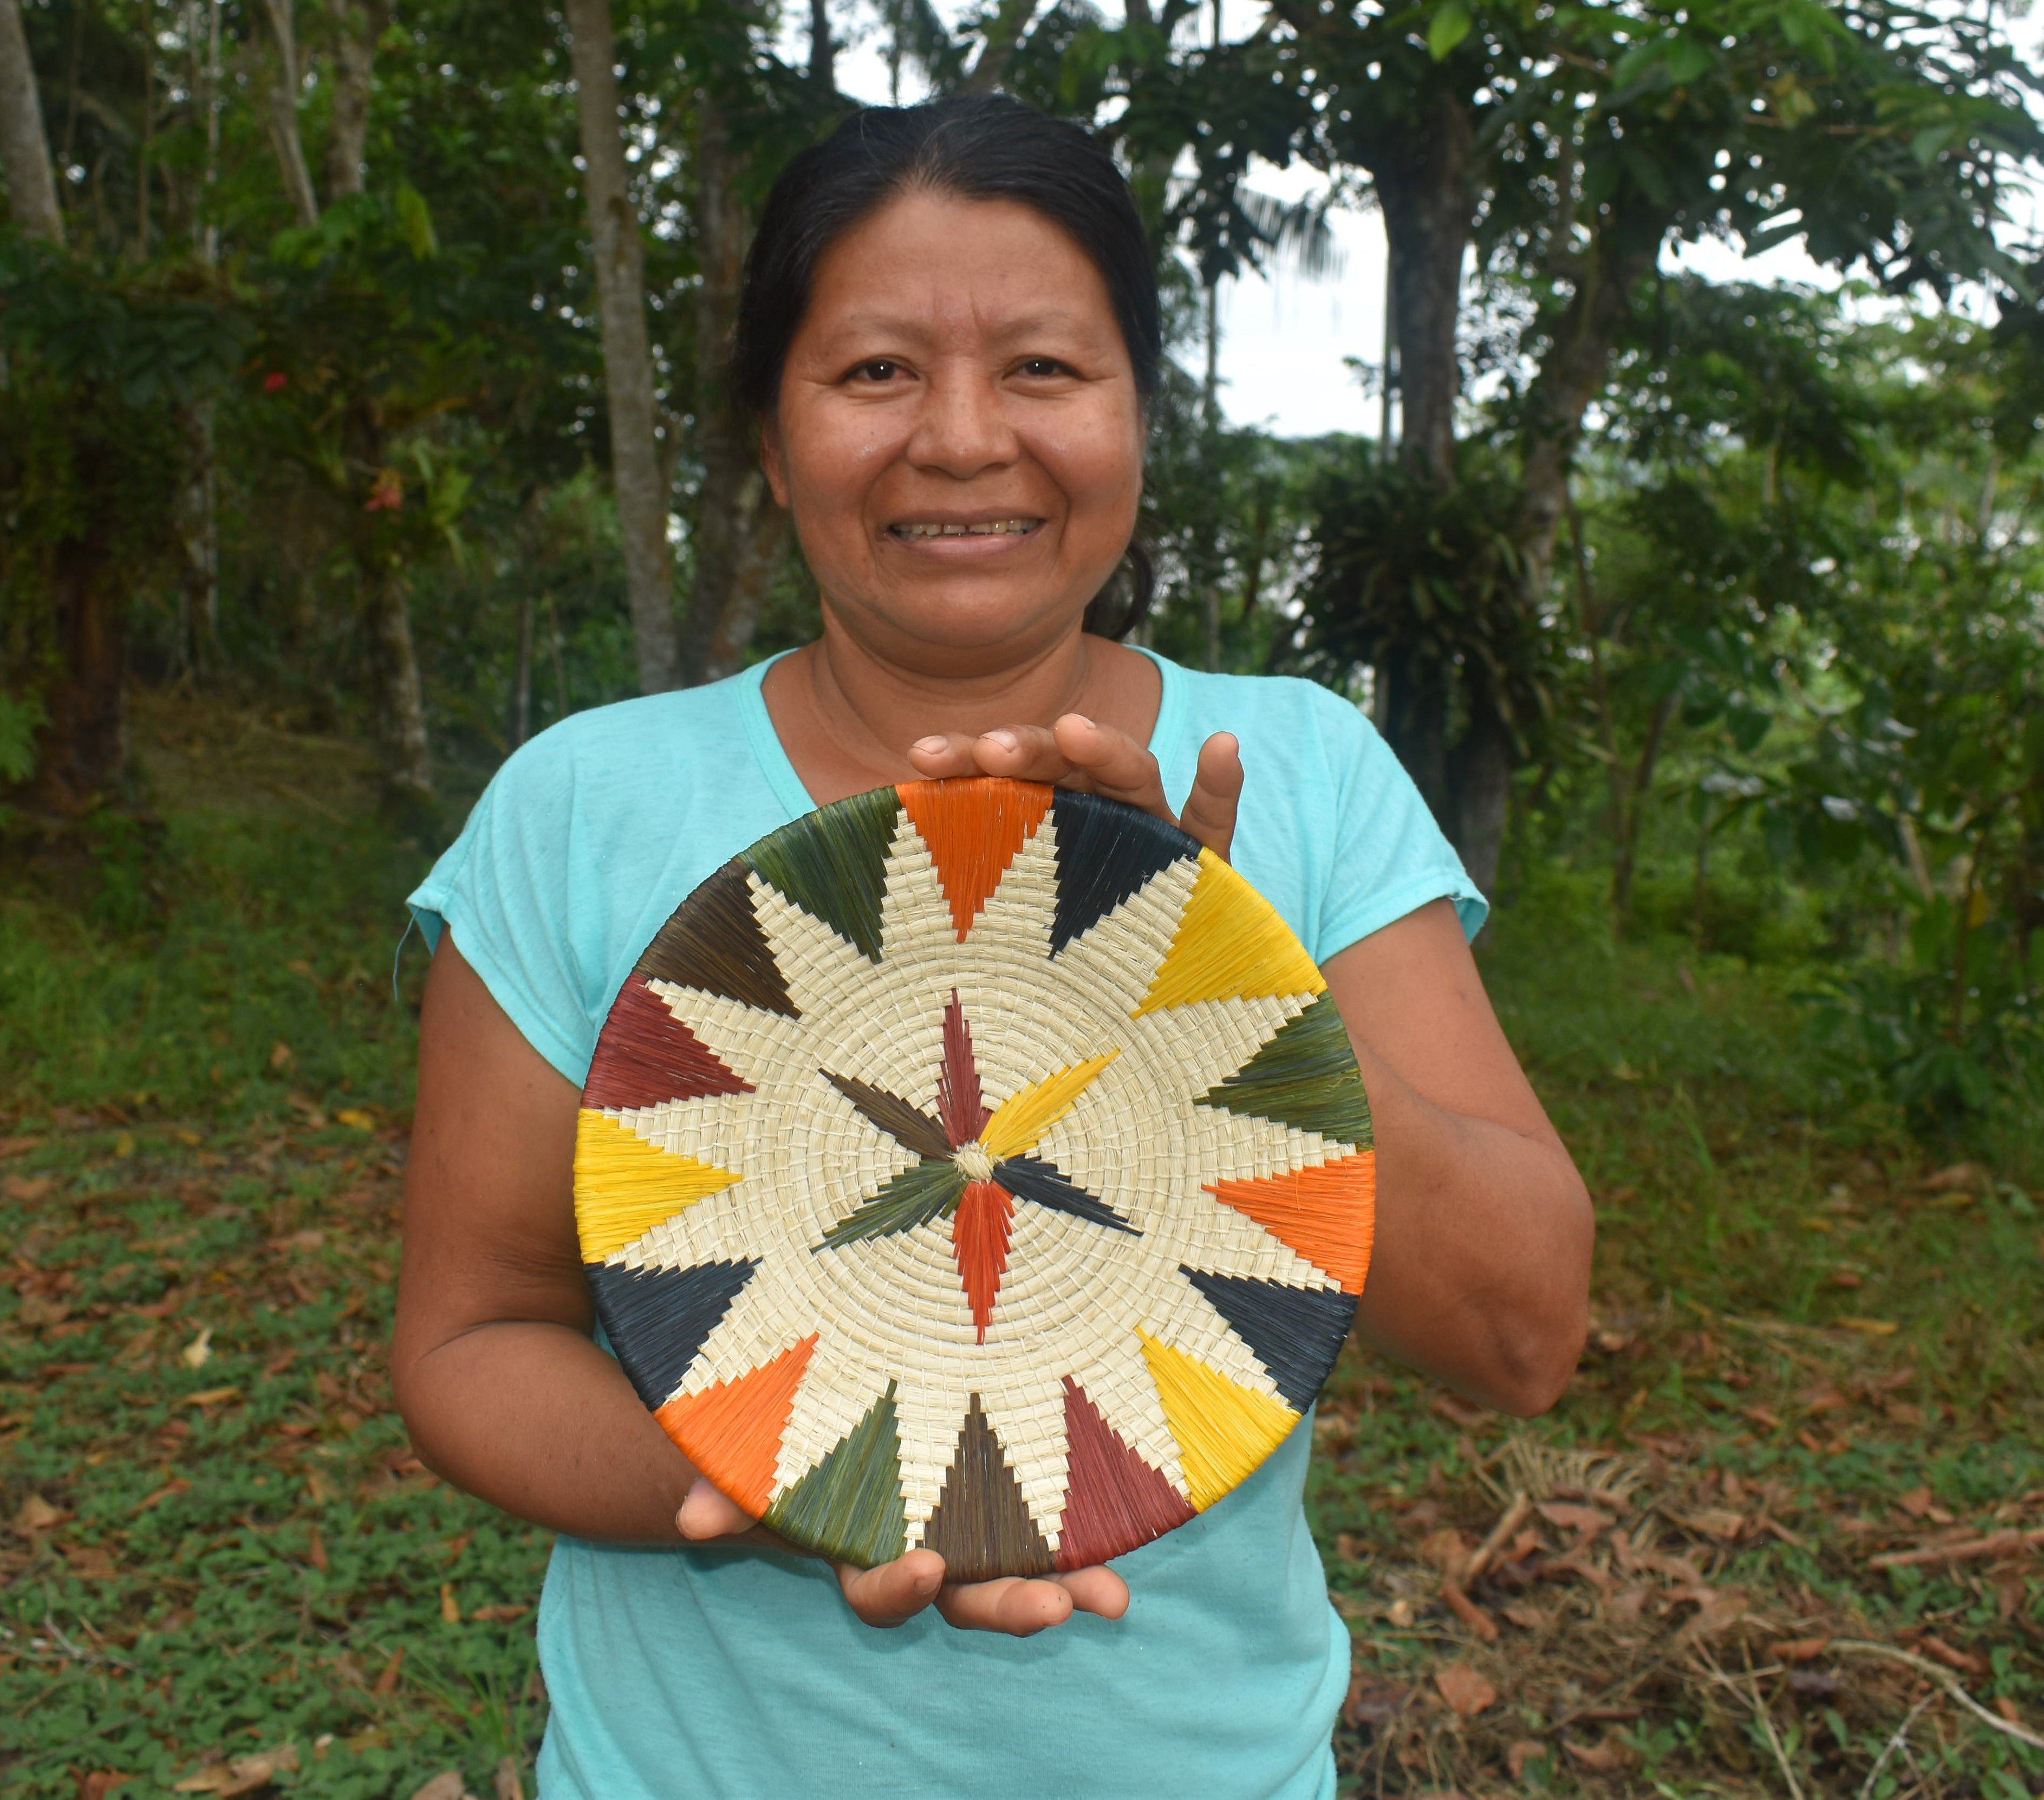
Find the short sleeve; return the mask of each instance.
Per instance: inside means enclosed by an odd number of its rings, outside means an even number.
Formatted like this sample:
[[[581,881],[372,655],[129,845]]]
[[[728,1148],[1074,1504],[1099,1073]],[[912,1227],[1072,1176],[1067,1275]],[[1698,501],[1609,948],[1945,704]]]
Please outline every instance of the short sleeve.
[[[460,834],[408,899],[410,910],[431,947],[451,928],[462,955],[524,1037],[548,1062],[579,1087],[585,1078],[597,1022],[591,1010],[602,1003],[571,932],[574,913],[573,827],[574,767],[547,734],[513,756],[498,772],[477,802]]]
[[[1470,879],[1416,786],[1390,747],[1360,710],[1324,688],[1312,688],[1310,710],[1326,763],[1332,816],[1325,824],[1330,853],[1314,955],[1323,963],[1343,948],[1437,898],[1453,899],[1466,938],[1473,939],[1488,917],[1488,901]]]

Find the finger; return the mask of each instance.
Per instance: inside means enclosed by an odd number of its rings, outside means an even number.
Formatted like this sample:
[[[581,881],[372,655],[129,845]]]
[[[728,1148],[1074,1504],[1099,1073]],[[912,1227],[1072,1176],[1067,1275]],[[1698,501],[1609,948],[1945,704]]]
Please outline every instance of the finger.
[[[1200,751],[1195,780],[1179,822],[1183,829],[1226,861],[1230,855],[1244,777],[1238,740],[1231,733],[1219,733],[1207,737]]]
[[[944,1567],[942,1557],[934,1552],[918,1548],[889,1563],[863,1571],[847,1564],[836,1565],[842,1592],[855,1614],[866,1625],[883,1629],[898,1625],[926,1608],[939,1593]]]
[[[1134,805],[1165,819],[1174,818],[1163,795],[1158,763],[1148,749],[1124,733],[1074,713],[1061,716],[1053,728],[1058,748],[1093,791]]]
[[[996,1632],[1025,1637],[1063,1622],[1074,1610],[1073,1596],[1058,1581],[1007,1577],[986,1582],[953,1585],[943,1589],[936,1601],[940,1614],[955,1628]]]
[[[713,1485],[706,1476],[698,1475],[678,1513],[676,1522],[680,1536],[691,1541],[701,1542],[750,1532],[755,1524],[755,1519]]]
[[[1071,771],[1050,729],[1039,726],[1003,726],[976,736],[957,733],[935,734],[917,740],[909,750],[909,759],[928,779],[978,775],[996,775],[1018,780],[1056,783]]]
[[[1127,1610],[1130,1594],[1126,1582],[1113,1571],[1101,1565],[1066,1572],[1053,1578],[1070,1595],[1074,1609],[1111,1620],[1120,1619]]]
[[[910,745],[906,755],[920,776],[928,779],[941,779],[978,775],[981,771],[973,749],[978,740],[974,733],[941,733],[926,735]]]

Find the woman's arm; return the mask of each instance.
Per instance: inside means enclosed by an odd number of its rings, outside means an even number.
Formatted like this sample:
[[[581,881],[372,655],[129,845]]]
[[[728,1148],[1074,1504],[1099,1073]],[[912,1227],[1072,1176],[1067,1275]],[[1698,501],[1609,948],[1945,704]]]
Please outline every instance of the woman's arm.
[[[1585,1335],[1593,1224],[1589,1194],[1496,1020],[1451,902],[1430,903],[1336,954],[1323,971],[1353,1041],[1372,1109],[1377,1146],[1376,1237],[1357,1328],[1376,1347],[1495,1408],[1529,1417],[1555,1404],[1575,1368]]]
[[[640,1402],[615,1360],[596,1347],[571,1203],[578,1093],[523,1037],[448,935],[437,950],[425,991],[416,1123],[405,1189],[404,1251],[392,1364],[394,1396],[421,1458],[455,1484],[518,1515],[579,1537],[658,1545],[735,1537],[789,1552],[796,1548],[762,1530],[694,1469]],[[840,1583],[851,1610],[870,1625],[894,1625],[933,1602],[953,1625],[1028,1635],[1083,1610],[1116,1617],[1127,1605],[1127,1587],[1110,1570],[1082,1570],[1052,1579],[943,1585],[941,1556],[920,1549],[870,1571],[838,1565]]]

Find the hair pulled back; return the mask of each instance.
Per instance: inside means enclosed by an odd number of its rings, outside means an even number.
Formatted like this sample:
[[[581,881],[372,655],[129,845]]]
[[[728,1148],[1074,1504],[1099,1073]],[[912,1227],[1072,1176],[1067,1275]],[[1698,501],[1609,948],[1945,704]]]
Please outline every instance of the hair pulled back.
[[[768,197],[747,260],[732,352],[732,383],[737,395],[763,418],[774,413],[787,353],[809,308],[816,267],[836,240],[894,198],[918,190],[978,200],[1011,200],[1028,206],[1064,231],[1099,271],[1130,360],[1138,393],[1147,405],[1158,388],[1162,355],[1159,302],[1147,237],[1124,180],[1105,149],[1077,125],[1051,118],[1004,95],[955,97],[916,106],[866,108],[847,117],[825,141],[800,152],[785,168]],[[1146,550],[1131,544],[1131,594],[1125,605],[1114,606],[1105,592],[1087,607],[1086,629],[1101,630],[1112,613],[1112,635],[1123,636],[1149,609],[1155,577]]]

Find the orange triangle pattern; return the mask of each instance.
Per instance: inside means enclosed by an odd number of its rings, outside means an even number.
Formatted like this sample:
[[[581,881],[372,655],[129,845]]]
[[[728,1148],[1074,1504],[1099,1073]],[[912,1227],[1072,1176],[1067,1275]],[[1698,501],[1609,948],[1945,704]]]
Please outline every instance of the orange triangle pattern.
[[[900,784],[896,791],[932,856],[950,906],[959,941],[964,942],[973,924],[1023,844],[1035,833],[1051,803],[1055,790],[1047,785],[989,777]]]
[[[655,1417],[669,1437],[727,1496],[755,1518],[766,1512],[774,1488],[778,1455],[800,1384],[819,1337],[813,1333],[766,1363],[697,1394],[678,1395],[656,1410]]]
[[[1255,1221],[1300,1255],[1337,1280],[1343,1293],[1362,1293],[1373,1245],[1375,1188],[1374,1151],[1363,1150],[1324,1164],[1262,1178],[1223,1180],[1204,1190]]]

